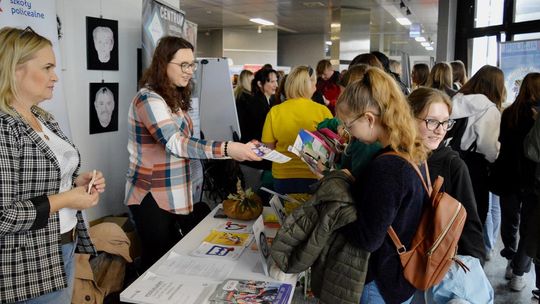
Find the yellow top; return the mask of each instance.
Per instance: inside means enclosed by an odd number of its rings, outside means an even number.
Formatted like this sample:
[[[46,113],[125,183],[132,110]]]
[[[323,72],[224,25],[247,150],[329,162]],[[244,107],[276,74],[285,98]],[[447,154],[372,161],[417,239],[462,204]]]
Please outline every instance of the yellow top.
[[[303,129],[310,131],[316,130],[317,124],[327,118],[332,118],[333,116],[327,107],[305,98],[288,99],[281,104],[275,106],[271,108],[267,115],[263,129],[261,141],[265,143],[275,143],[275,150],[292,158],[289,162],[282,164],[276,163],[272,163],[272,173],[274,178],[282,179],[289,178],[316,178],[305,163],[297,156],[287,150],[288,146],[293,144],[300,130]]]

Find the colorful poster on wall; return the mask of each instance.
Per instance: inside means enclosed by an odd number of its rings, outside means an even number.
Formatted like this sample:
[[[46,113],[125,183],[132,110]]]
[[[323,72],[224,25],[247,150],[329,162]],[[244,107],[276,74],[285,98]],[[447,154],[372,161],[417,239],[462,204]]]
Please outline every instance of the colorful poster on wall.
[[[505,84],[507,91],[507,99],[505,104],[509,104],[514,101],[518,93],[523,79],[528,73],[535,72],[540,72],[540,40],[529,40],[525,41],[518,41],[501,43],[500,48],[499,61],[501,70],[504,72],[505,78]]]
[[[15,27],[23,29],[30,26],[33,31],[47,38],[52,42],[56,60],[56,70],[59,80],[56,84],[54,89],[53,98],[40,104],[40,106],[54,115],[64,133],[69,137],[71,136],[66,104],[64,97],[62,83],[62,75],[61,70],[62,66],[60,53],[56,14],[56,0],[27,0],[25,1],[0,1],[0,28],[6,26]]]

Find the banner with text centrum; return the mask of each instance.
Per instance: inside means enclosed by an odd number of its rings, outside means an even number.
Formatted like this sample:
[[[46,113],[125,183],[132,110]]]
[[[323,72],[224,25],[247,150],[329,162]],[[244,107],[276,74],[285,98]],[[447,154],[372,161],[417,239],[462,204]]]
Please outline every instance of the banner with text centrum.
[[[153,52],[159,39],[164,36],[174,36],[183,37],[183,29],[185,18],[184,13],[174,8],[155,0],[144,0],[142,8],[142,65],[143,69],[147,68],[150,64]]]
[[[56,4],[55,0],[0,0],[0,28],[7,26],[16,27],[23,29],[29,26],[37,33],[47,38],[52,42],[56,60],[56,70],[59,80],[56,84],[54,89],[53,98],[40,104],[41,107],[52,113],[64,132],[69,138],[71,134],[65,99],[62,86],[61,59],[59,47],[56,14]]]
[[[518,95],[522,80],[528,73],[535,72],[540,72],[540,40],[528,40],[524,41],[518,41],[501,43],[500,48],[500,54],[499,61],[501,70],[504,72],[505,84],[507,91],[507,99],[505,103],[506,104],[512,103]]]

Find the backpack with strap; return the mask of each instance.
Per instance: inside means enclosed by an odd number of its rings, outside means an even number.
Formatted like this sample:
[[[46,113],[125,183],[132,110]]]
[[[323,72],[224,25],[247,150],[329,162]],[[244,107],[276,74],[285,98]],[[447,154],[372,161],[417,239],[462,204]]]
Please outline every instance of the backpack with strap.
[[[444,179],[439,175],[432,186],[426,161],[424,164],[426,169],[427,185],[417,165],[407,160],[415,170],[429,196],[429,204],[425,204],[418,227],[411,242],[410,248],[406,248],[401,242],[394,229],[390,226],[387,231],[395,246],[401,262],[405,279],[416,288],[423,291],[441,282],[454,261],[466,271],[469,269],[456,257],[458,244],[465,222],[467,214],[462,204],[454,198],[441,190]],[[394,151],[382,154],[398,155]]]

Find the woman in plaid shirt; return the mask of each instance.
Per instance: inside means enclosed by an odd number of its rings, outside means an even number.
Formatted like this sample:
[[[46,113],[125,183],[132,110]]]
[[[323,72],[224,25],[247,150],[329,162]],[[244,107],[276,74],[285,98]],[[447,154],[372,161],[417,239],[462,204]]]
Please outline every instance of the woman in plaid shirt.
[[[95,249],[91,242],[80,210],[89,208],[98,204],[99,194],[105,190],[105,180],[100,172],[89,172],[78,174],[80,163],[79,154],[76,148],[64,135],[52,115],[38,107],[39,103],[52,97],[54,86],[58,79],[55,70],[55,57],[50,41],[35,33],[29,26],[24,30],[4,26],[0,31],[0,115],[0,303],[22,302],[27,303],[55,303],[66,304],[71,302],[74,271],[74,252],[76,248],[81,253],[96,254]],[[95,183],[90,185],[93,175]]]
[[[169,36],[161,38],[155,50],[150,67],[146,70],[141,80],[141,89],[134,98],[128,112],[128,149],[130,156],[126,187],[126,202],[133,216],[142,244],[141,265],[144,271],[153,264],[202,219],[202,213],[192,201],[192,186],[190,174],[190,159],[231,158],[239,161],[248,160],[262,160],[251,150],[255,148],[253,143],[244,144],[240,143],[205,140],[194,138],[192,121],[187,112],[190,108],[191,79],[197,67],[194,57],[192,45],[183,38]]]

